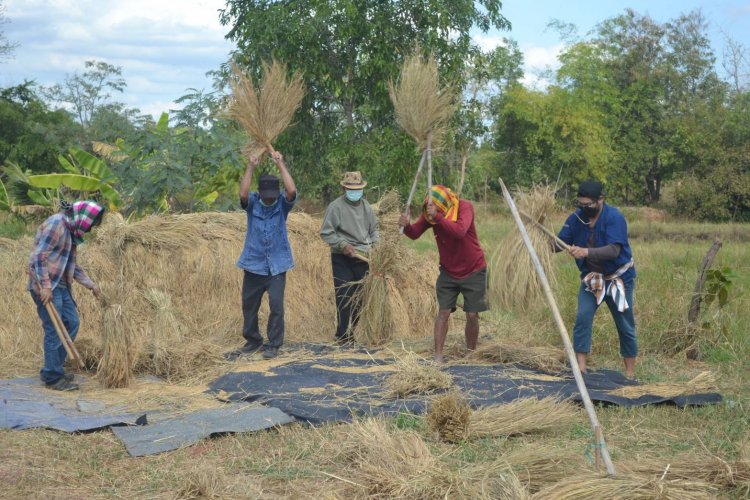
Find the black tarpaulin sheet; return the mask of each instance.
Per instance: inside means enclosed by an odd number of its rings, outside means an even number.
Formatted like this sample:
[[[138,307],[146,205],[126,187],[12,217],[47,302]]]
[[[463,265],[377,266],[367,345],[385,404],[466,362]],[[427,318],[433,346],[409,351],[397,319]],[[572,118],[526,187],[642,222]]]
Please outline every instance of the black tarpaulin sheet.
[[[68,432],[76,432],[91,431],[111,426],[134,424],[145,421],[145,415],[136,415],[129,413],[123,413],[94,402],[64,396],[45,388],[39,380],[34,378],[19,378],[21,379],[0,380],[0,428],[21,430],[32,428],[45,428]]]
[[[196,411],[185,415],[166,419],[152,425],[129,427],[117,427],[112,429],[114,433],[123,443],[131,456],[145,456],[173,450],[193,444],[204,438],[219,434],[257,431],[290,423],[295,420],[276,408],[269,408],[246,404],[229,404],[224,407]]]
[[[209,391],[228,401],[256,401],[278,409],[300,420],[315,424],[336,421],[350,421],[353,415],[395,415],[402,412],[421,414],[426,410],[426,398],[418,396],[397,399],[388,395],[383,383],[395,368],[395,359],[361,356],[346,358],[344,354],[329,356],[334,348],[315,347],[313,359],[293,360],[265,371],[240,371],[227,374],[209,384]],[[454,364],[442,369],[453,376],[455,384],[475,408],[489,405],[506,403],[519,398],[552,396],[557,398],[581,401],[572,373],[550,374],[515,365],[488,365]],[[625,378],[621,373],[608,370],[589,372],[584,377],[592,401],[629,407],[650,404],[668,403],[680,406],[714,404],[721,401],[721,396],[715,393],[690,395],[673,398],[646,395],[636,399],[612,395],[610,391],[636,383]]]

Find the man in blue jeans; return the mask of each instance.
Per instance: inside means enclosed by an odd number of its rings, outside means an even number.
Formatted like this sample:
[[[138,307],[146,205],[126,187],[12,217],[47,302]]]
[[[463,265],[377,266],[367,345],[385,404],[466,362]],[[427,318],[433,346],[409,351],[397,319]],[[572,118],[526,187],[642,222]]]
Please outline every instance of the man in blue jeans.
[[[634,378],[637,352],[637,344],[633,296],[636,273],[627,234],[627,223],[622,213],[617,209],[603,202],[602,185],[598,182],[591,180],[580,183],[577,194],[577,210],[569,216],[559,234],[560,239],[570,245],[570,253],[576,260],[582,281],[578,295],[578,309],[573,334],[573,342],[577,360],[582,372],[586,372],[587,355],[591,352],[593,318],[600,304],[605,301],[614,319],[619,337],[620,350],[625,366],[625,375],[629,378]]]
[[[98,296],[99,288],[76,262],[77,246],[83,243],[83,236],[101,222],[104,211],[103,207],[93,202],[79,201],[72,204],[62,203],[62,211],[46,219],[37,232],[34,242],[34,247],[28,261],[28,271],[29,277],[28,288],[35,303],[44,331],[44,365],[40,372],[40,377],[47,387],[54,390],[65,391],[78,390],[79,386],[74,383],[74,374],[66,374],[63,365],[67,355],[45,306],[50,303],[56,308],[72,340],[76,338],[80,323],[76,304],[71,293],[71,289],[74,279]]]
[[[236,265],[244,271],[242,297],[244,346],[228,355],[230,359],[242,355],[249,355],[261,350],[265,359],[276,358],[284,337],[284,295],[287,271],[294,265],[287,233],[286,220],[297,199],[296,185],[288,171],[281,153],[275,150],[270,157],[278,167],[284,187],[284,193],[280,193],[278,177],[263,174],[258,181],[258,192],[249,193],[253,172],[259,163],[257,155],[251,157],[240,185],[240,202],[247,215],[247,230],[244,248]],[[264,346],[258,323],[258,313],[262,298],[267,292],[270,309],[267,328],[268,341]]]

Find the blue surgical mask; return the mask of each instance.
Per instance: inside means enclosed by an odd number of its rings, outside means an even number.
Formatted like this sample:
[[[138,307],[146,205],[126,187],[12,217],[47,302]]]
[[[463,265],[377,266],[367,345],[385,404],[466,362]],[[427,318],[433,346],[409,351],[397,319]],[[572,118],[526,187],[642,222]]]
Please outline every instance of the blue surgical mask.
[[[358,190],[350,189],[346,189],[346,197],[349,201],[354,202],[358,202],[363,196],[363,189],[356,189]]]

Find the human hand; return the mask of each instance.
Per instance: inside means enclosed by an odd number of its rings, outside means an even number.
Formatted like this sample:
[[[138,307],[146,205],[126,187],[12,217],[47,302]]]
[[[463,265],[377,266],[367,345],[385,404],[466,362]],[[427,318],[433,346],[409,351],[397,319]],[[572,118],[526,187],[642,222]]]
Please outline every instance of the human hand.
[[[401,228],[405,227],[409,225],[410,225],[410,219],[408,215],[406,214],[401,214],[399,218],[399,222],[398,223]]]
[[[40,291],[39,295],[40,299],[44,305],[48,304],[51,301],[52,297],[52,289],[50,288],[41,288]]]
[[[569,249],[569,253],[576,259],[583,259],[587,257],[589,253],[588,248],[584,248],[573,245],[571,245]]]
[[[259,157],[256,155],[251,155],[249,159],[249,166],[254,168],[255,167],[259,164]]]
[[[429,201],[426,207],[426,213],[428,217],[432,220],[436,219],[437,211],[437,207],[434,203],[430,202]]]
[[[99,299],[102,295],[101,289],[97,286],[99,285],[94,284],[91,290],[95,298]]]
[[[271,158],[277,165],[282,162],[284,161],[283,156],[281,152],[277,151],[273,151],[271,154]]]
[[[356,251],[352,245],[348,244],[342,248],[342,250],[343,254],[349,257],[355,257],[356,253]]]

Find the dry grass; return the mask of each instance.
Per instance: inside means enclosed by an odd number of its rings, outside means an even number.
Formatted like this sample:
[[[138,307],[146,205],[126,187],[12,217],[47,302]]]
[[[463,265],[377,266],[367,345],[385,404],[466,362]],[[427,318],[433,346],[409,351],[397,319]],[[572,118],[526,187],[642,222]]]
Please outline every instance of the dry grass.
[[[528,310],[539,304],[546,304],[541,283],[528,250],[525,245],[520,233],[517,229],[513,229],[499,244],[489,262],[488,292],[492,305],[496,304],[505,309]],[[556,208],[553,188],[549,186],[538,186],[527,193],[518,193],[514,200],[518,207],[538,222],[543,224]],[[538,256],[551,287],[555,285],[555,273],[552,264],[553,250],[548,236],[528,222],[525,226],[532,244]]]
[[[671,383],[659,383],[629,386],[610,391],[611,394],[628,398],[638,398],[645,395],[652,395],[667,398],[672,398],[684,395],[693,394],[702,394],[716,392],[718,391],[714,374],[709,371],[704,371],[689,381],[683,384]]]
[[[97,377],[105,388],[113,388],[128,387],[132,375],[138,348],[132,344],[133,338],[120,304],[112,304],[105,300],[101,302],[104,309],[102,315],[102,332],[101,341],[103,351],[97,367]]]
[[[430,55],[425,59],[418,46],[412,55],[406,57],[398,83],[389,82],[389,93],[394,106],[396,119],[399,124],[416,142],[420,150],[425,150],[429,144],[432,150],[440,149],[442,138],[447,128],[447,123],[454,112],[454,90],[449,87],[441,87],[437,65],[434,56]]]
[[[472,412],[467,435],[468,439],[522,435],[536,433],[542,433],[569,428],[580,421],[580,414],[577,408],[572,403],[559,401],[551,397],[541,399],[529,398],[518,399],[502,405],[484,407]]]
[[[427,413],[426,418],[428,429],[442,440],[451,443],[458,443],[465,440],[468,434],[471,416],[471,409],[469,405],[459,392],[454,391],[447,394],[434,398]]]
[[[594,476],[588,474],[569,477],[538,492],[532,496],[533,500],[596,498],[619,500],[649,500],[653,499],[674,500],[692,500],[711,499],[715,498],[716,490],[713,486],[699,481],[689,480],[675,480],[671,481],[640,476],[631,476],[619,475],[614,477]]]
[[[452,376],[442,371],[422,358],[411,352],[407,352],[403,355],[396,356],[395,373],[386,380],[386,387],[392,395],[402,398],[414,394],[429,394],[450,388],[453,384]]]
[[[504,453],[499,460],[503,467],[510,468],[522,484],[532,493],[539,491],[572,475],[579,473],[585,467],[581,457],[575,450],[563,449],[542,443],[534,443],[525,445]]]
[[[619,468],[632,474],[649,477],[663,477],[668,480],[695,480],[712,484],[724,489],[744,486],[746,494],[750,492],[750,462],[744,459],[725,460],[717,456],[703,452],[697,454],[693,453],[680,455],[667,458],[649,458],[641,457],[628,463],[618,464]]]
[[[236,65],[232,66],[235,79],[230,81],[232,89],[232,99],[228,113],[243,127],[252,142],[245,151],[251,154],[260,150],[272,151],[272,143],[290,124],[305,95],[304,85],[300,73],[295,73],[289,79],[286,66],[274,59],[271,64],[263,63],[263,78],[257,89],[251,79],[243,73]]]
[[[489,342],[480,344],[474,351],[470,352],[465,360],[470,361],[483,360],[495,363],[517,363],[527,367],[547,372],[560,372],[567,369],[567,357],[564,350],[552,347],[536,346],[529,346],[517,343],[501,342]]]

